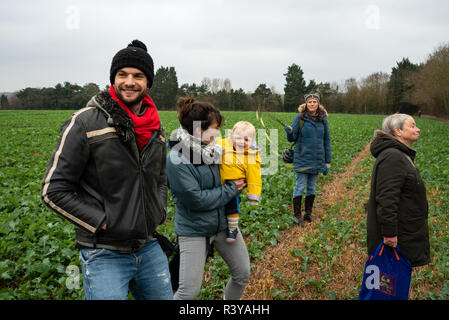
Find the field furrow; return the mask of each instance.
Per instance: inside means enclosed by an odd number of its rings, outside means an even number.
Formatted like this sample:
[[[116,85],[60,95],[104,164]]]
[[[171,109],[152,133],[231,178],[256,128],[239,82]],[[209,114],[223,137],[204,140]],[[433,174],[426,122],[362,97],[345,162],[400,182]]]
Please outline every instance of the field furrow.
[[[358,284],[358,275],[363,271],[359,268],[364,262],[366,254],[362,242],[353,240],[360,238],[357,232],[358,224],[363,224],[365,216],[361,209],[364,205],[360,205],[369,195],[364,188],[369,181],[362,181],[354,188],[353,181],[355,175],[365,174],[369,167],[363,161],[369,157],[369,145],[367,145],[341,173],[323,187],[314,206],[313,215],[315,219],[314,223],[309,223],[303,228],[296,226],[284,231],[278,242],[278,246],[267,248],[265,255],[265,260],[256,262],[253,267],[250,281],[243,299],[340,299],[349,298],[354,293],[346,291]]]

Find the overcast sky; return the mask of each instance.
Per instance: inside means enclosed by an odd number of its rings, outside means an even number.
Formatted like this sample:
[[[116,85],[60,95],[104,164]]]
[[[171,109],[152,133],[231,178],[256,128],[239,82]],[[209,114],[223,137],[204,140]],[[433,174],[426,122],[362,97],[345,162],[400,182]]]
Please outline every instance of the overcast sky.
[[[29,87],[49,87],[67,81],[81,85],[95,81],[102,89],[108,82],[110,65],[113,55],[134,39],[139,39],[146,44],[155,64],[155,71],[161,66],[175,66],[179,83],[200,83],[203,78],[229,78],[234,89],[242,88],[252,92],[261,82],[274,87],[278,93],[283,93],[287,68],[294,62],[302,67],[306,81],[313,79],[318,82],[341,82],[350,77],[360,79],[378,71],[390,73],[396,62],[407,56],[414,63],[423,62],[438,46],[449,42],[449,1],[445,0],[271,0],[203,0],[173,1],[169,0],[125,1],[84,1],[80,0],[14,1],[1,0],[0,5],[0,92],[9,92]]]

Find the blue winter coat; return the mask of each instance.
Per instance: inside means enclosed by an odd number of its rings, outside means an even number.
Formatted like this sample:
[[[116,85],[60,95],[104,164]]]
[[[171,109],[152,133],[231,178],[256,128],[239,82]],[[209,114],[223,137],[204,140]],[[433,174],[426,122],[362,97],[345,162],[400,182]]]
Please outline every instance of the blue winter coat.
[[[219,168],[216,164],[208,165],[204,164],[200,165],[193,165],[184,158],[181,152],[172,150],[167,155],[166,169],[168,184],[176,207],[175,220],[175,231],[178,236],[203,237],[209,237],[227,228],[227,220],[223,206],[238,194],[236,185],[231,181],[221,184]],[[183,159],[185,163],[180,163]]]
[[[287,139],[290,142],[296,142],[294,153],[294,157],[293,164],[296,172],[314,174],[322,173],[327,174],[329,169],[324,165],[327,163],[331,163],[332,158],[331,154],[330,137],[328,124],[326,116],[322,121],[314,121],[307,112],[304,118],[304,123],[300,134],[299,132],[301,112],[296,116],[292,124],[292,132],[286,129]]]

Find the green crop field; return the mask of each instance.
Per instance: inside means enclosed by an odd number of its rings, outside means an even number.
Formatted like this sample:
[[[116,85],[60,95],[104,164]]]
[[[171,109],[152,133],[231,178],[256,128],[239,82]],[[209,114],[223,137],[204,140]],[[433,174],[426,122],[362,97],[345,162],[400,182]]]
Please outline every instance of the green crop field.
[[[57,141],[61,125],[74,111],[3,111],[0,117],[0,299],[84,299],[77,250],[74,246],[74,230],[72,225],[59,217],[44,206],[40,199],[41,182],[49,159]],[[418,274],[413,283],[427,283],[418,293],[419,299],[449,299],[449,293],[449,203],[449,126],[432,120],[414,119],[422,130],[420,140],[413,146],[417,151],[416,163],[428,189],[432,263]],[[273,144],[267,144],[262,152],[268,161],[263,167],[272,170],[272,174],[263,176],[263,187],[262,200],[258,207],[252,208],[243,200],[240,227],[245,238],[252,262],[264,261],[264,249],[268,246],[276,246],[282,230],[293,226],[293,218],[289,207],[295,178],[291,168],[283,164],[278,154],[289,145],[279,124],[269,118],[263,119]],[[323,185],[335,179],[372,138],[374,130],[380,128],[383,116],[329,114],[333,159],[330,175],[318,177],[318,194]],[[307,256],[302,264],[313,261],[324,270],[333,264],[332,254],[337,255],[338,248],[352,241],[364,242],[366,225],[351,226],[349,221],[335,221],[327,219],[316,225],[315,237],[305,237],[304,241],[308,242],[309,252],[293,252],[292,254]],[[223,260],[217,255],[207,263],[208,277],[198,299],[219,299],[223,296],[224,286],[229,276]],[[222,134],[240,120],[250,121],[259,129],[263,129],[254,112],[223,112],[225,119]],[[160,115],[167,136],[179,126],[175,112],[161,111]],[[361,185],[368,189],[373,159],[369,157],[363,161],[367,169],[353,180],[354,187]],[[173,222],[175,209],[173,203],[169,197],[167,224],[159,227],[160,231],[174,240]],[[353,287],[344,295],[334,292],[328,292],[328,298],[355,299],[358,287]],[[326,285],[332,281],[332,273],[323,273],[322,281],[310,283],[319,290],[326,291]],[[273,113],[277,117],[287,123],[292,123],[295,113]],[[279,291],[270,298],[298,298],[290,292]],[[362,206],[366,199],[361,196],[356,202]],[[353,277],[360,277],[364,270],[360,269]],[[275,138],[276,133],[269,129],[278,129],[278,144]],[[338,211],[338,204],[328,210]]]

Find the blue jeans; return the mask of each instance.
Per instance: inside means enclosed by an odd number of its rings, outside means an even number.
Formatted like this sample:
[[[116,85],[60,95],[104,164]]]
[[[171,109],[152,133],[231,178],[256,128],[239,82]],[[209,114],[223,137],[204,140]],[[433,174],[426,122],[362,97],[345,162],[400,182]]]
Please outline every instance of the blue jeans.
[[[173,299],[173,295],[167,258],[156,239],[152,239],[135,253],[121,253],[103,248],[93,249],[88,248],[80,250],[79,256],[82,267],[85,296],[86,300],[127,300],[128,289],[136,300],[142,300],[146,299],[157,300],[169,300]]]
[[[318,175],[317,174],[313,174],[301,173],[296,172],[296,182],[295,186],[293,190],[293,198],[304,195],[303,194],[305,188],[306,190],[306,196],[315,194],[316,184],[317,179]]]

